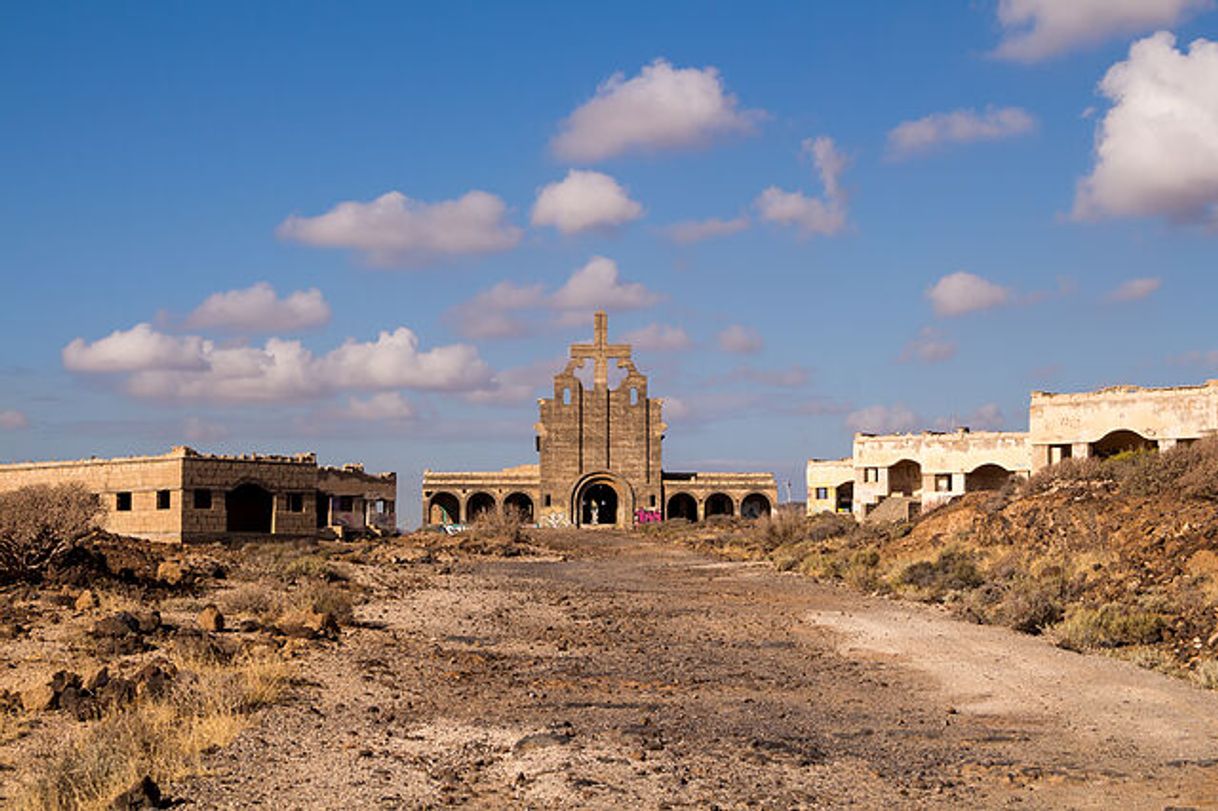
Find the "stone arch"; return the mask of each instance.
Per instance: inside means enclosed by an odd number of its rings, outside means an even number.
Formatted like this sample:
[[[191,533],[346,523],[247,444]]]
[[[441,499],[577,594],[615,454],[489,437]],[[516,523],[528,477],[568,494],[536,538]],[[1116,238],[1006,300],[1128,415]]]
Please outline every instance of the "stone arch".
[[[628,483],[611,473],[601,471],[589,474],[579,480],[573,487],[570,494],[570,517],[575,526],[610,526],[627,527],[632,525],[635,503],[634,492]],[[605,523],[605,511],[612,509],[613,523]],[[596,504],[596,521],[593,521],[592,503]]]
[[[1143,452],[1157,450],[1158,446],[1156,441],[1148,439],[1134,431],[1126,429],[1118,429],[1110,432],[1090,446],[1091,455],[1100,458],[1105,458],[1126,452]]]
[[[256,482],[248,481],[238,485],[225,494],[226,531],[236,533],[255,533],[270,534],[273,530],[274,494]]]
[[[888,476],[889,482],[888,495],[897,495],[912,496],[922,490],[922,468],[918,462],[908,459],[903,459],[888,467]]]
[[[965,475],[965,491],[975,491],[998,490],[1005,486],[1010,480],[1013,472],[997,464],[989,463],[979,466]]]
[[[676,493],[668,499],[665,516],[666,520],[682,519],[692,522],[697,522],[697,500],[688,493]]]
[[[495,499],[491,494],[484,492],[476,492],[467,498],[465,514],[467,523],[472,523],[482,516],[493,513],[496,508],[496,503]]]
[[[734,515],[735,509],[734,503],[730,496],[724,493],[714,493],[707,497],[705,502],[704,511],[706,518],[710,518],[714,516],[730,516]]]
[[[768,497],[759,493],[751,493],[744,498],[741,502],[740,511],[741,516],[747,519],[757,519],[770,516],[772,511],[772,506]]]
[[[534,515],[535,513],[533,500],[529,495],[520,492],[516,492],[508,495],[504,500],[504,506],[505,514],[511,515],[512,511],[519,517],[520,521],[527,524],[535,521]]]
[[[444,525],[460,523],[460,499],[452,492],[440,492],[433,495],[429,501],[428,518],[428,523],[435,525]]]

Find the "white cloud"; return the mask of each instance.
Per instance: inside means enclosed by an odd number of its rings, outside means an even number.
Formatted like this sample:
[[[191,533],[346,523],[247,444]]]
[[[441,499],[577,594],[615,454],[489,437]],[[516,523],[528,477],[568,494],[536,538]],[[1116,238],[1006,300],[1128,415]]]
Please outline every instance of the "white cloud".
[[[20,430],[29,427],[29,421],[27,417],[23,412],[16,410],[4,410],[0,412],[0,430]]]
[[[598,87],[594,97],[579,107],[561,124],[559,133],[550,144],[557,157],[570,161],[594,162],[632,151],[651,151],[700,145],[723,133],[752,132],[761,114],[739,110],[737,97],[725,92],[719,73],[715,68],[675,68],[664,59],[657,59],[631,79],[618,72]]]
[[[919,361],[925,363],[936,363],[948,360],[955,356],[957,349],[956,343],[947,337],[937,328],[928,326],[921,329],[918,335],[906,344],[898,358],[899,362]]]
[[[396,191],[387,193],[370,202],[348,201],[340,203],[326,213],[313,217],[291,216],[278,227],[277,234],[282,238],[320,247],[348,248],[362,253],[370,264],[378,266],[416,266],[437,260],[465,255],[501,252],[516,247],[523,231],[505,221],[506,205],[498,196],[475,189],[457,199],[431,203],[413,200]]]
[[[840,186],[840,177],[848,162],[844,155],[838,151],[832,139],[823,136],[813,139],[806,139],[802,145],[802,151],[810,155],[818,173],[824,190],[824,198],[809,197],[800,192],[788,192],[773,186],[766,188],[756,199],[754,203],[762,220],[783,225],[796,226],[803,235],[833,235],[842,231],[846,224],[845,196]]]
[[[543,306],[546,296],[543,285],[519,285],[505,280],[488,289],[481,291],[469,300],[458,305],[448,312],[448,318],[454,322],[459,333],[469,339],[485,339],[517,337],[527,334],[529,326],[526,320],[516,317],[514,313]]]
[[[664,229],[665,235],[672,241],[678,244],[690,244],[717,237],[731,235],[747,229],[750,223],[748,217],[743,216],[728,220],[714,218],[698,221],[686,221],[673,224]]]
[[[954,431],[960,428],[966,428],[979,431],[993,431],[1000,430],[1005,426],[1006,420],[1000,406],[995,403],[986,403],[963,417],[956,415],[949,417],[940,417],[934,421],[936,430],[945,431]]]
[[[717,341],[720,349],[726,352],[745,354],[752,354],[760,351],[764,345],[763,339],[754,329],[737,324],[732,324],[718,334]]]
[[[684,420],[691,416],[692,410],[688,404],[682,399],[670,396],[662,398],[663,408],[663,417],[667,419]]]
[[[1108,300],[1116,302],[1126,302],[1135,301],[1147,298],[1161,287],[1162,279],[1155,277],[1128,279],[1108,294]]]
[[[64,366],[72,371],[88,373],[129,373],[124,388],[135,397],[170,400],[225,402],[270,402],[314,399],[347,389],[370,390],[400,388],[451,391],[471,390],[487,383],[492,373],[472,346],[457,344],[420,351],[416,334],[404,327],[382,332],[374,342],[349,341],[319,357],[297,341],[269,338],[263,347],[218,347],[195,336],[175,338],[154,332],[144,323],[126,332],[117,332],[90,345],[79,338],[63,349]],[[133,347],[130,353],[121,355],[121,347]]]
[[[214,350],[213,343],[197,336],[171,336],[158,332],[149,323],[140,323],[128,330],[116,330],[108,336],[89,344],[79,337],[69,343],[61,352],[64,367],[71,371],[90,373],[120,373],[150,369],[200,370],[207,367],[206,357]]]
[[[676,351],[688,349],[692,346],[692,341],[683,328],[655,323],[627,333],[623,337],[623,341],[630,344],[639,349],[657,351]]]
[[[314,288],[293,292],[281,300],[270,283],[260,282],[248,288],[214,293],[187,317],[185,326],[197,329],[218,329],[249,332],[297,331],[326,325],[331,317],[331,311],[320,290]]]
[[[891,158],[902,159],[927,152],[942,144],[1004,139],[1030,133],[1036,128],[1036,121],[1027,111],[1017,107],[991,108],[982,112],[964,109],[929,115],[919,119],[900,123],[888,134],[888,153]]]
[[[620,225],[639,218],[643,213],[643,206],[630,198],[626,190],[611,176],[597,172],[571,169],[563,180],[548,184],[540,190],[533,208],[531,221],[534,226],[553,226],[565,235],[593,229],[602,229]]]
[[[999,57],[1024,62],[1034,62],[1083,46],[1095,44],[1116,36],[1125,36],[1162,28],[1170,28],[1193,13],[1214,7],[1212,0],[999,0],[998,19],[1005,32],[1004,38],[994,53]]]
[[[551,297],[550,303],[552,307],[565,313],[563,320],[565,324],[584,320],[587,313],[597,309],[616,310],[640,309],[654,305],[661,297],[640,283],[625,283],[620,281],[618,266],[613,260],[600,256],[594,256],[585,266],[575,271],[565,284]]]
[[[930,300],[937,315],[950,317],[995,308],[1011,302],[1014,296],[1010,290],[973,274],[965,272],[957,272],[942,277],[930,288],[926,291],[926,297]]]
[[[184,420],[182,428],[183,437],[189,442],[196,443],[209,443],[223,440],[231,434],[226,426],[206,421],[196,416],[190,416]]]
[[[1163,31],[1132,44],[1128,59],[1111,67],[1098,88],[1114,104],[1099,124],[1096,140],[1096,164],[1091,174],[1078,182],[1072,216],[1089,221],[1106,217],[1162,216],[1174,222],[1203,223],[1218,228],[1218,42],[1199,39],[1190,44],[1187,54],[1176,49],[1174,36]]]
[[[412,419],[415,415],[412,405],[398,392],[380,392],[364,400],[354,397],[348,398],[346,407],[340,412],[339,416],[361,421],[373,422],[390,421],[400,421]]]
[[[899,404],[893,406],[875,405],[851,412],[845,418],[846,426],[857,433],[901,433],[913,431],[921,422],[920,418],[906,406]]]
[[[532,402],[542,393],[552,393],[553,387],[552,380],[555,374],[563,368],[567,360],[564,356],[536,361],[525,366],[506,369],[496,374],[488,386],[468,393],[464,398],[470,402],[487,405],[511,405]]]

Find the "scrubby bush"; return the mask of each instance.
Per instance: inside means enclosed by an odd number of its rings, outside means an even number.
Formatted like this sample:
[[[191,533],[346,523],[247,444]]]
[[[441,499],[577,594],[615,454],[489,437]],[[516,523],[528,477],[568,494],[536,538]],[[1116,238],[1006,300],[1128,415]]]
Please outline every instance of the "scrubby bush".
[[[1198,664],[1196,668],[1193,672],[1193,679],[1201,686],[1213,690],[1218,690],[1218,660],[1207,660]]]
[[[1045,629],[1061,621],[1063,617],[1063,586],[1059,579],[1039,580],[1028,577],[1015,580],[1005,589],[993,613],[994,620],[1007,627],[1029,634],[1039,634]]]
[[[102,510],[98,497],[77,483],[56,486],[38,485],[0,494],[0,580],[37,579],[75,547],[84,538],[96,530]]]
[[[517,509],[509,505],[502,511],[488,510],[480,514],[473,523],[469,531],[473,540],[484,542],[511,543],[516,544],[528,542],[528,538],[522,513]]]
[[[909,586],[926,591],[931,598],[938,599],[947,592],[973,589],[981,585],[984,580],[976,565],[973,556],[966,552],[951,549],[943,551],[935,561],[918,561],[907,566],[896,579],[900,585]]]
[[[1096,608],[1079,606],[1071,609],[1064,620],[1051,628],[1057,645],[1070,650],[1081,651],[1096,648],[1111,648],[1141,644],[1151,644],[1160,640],[1163,624],[1163,618],[1158,614],[1139,607],[1112,603],[1108,603]]]

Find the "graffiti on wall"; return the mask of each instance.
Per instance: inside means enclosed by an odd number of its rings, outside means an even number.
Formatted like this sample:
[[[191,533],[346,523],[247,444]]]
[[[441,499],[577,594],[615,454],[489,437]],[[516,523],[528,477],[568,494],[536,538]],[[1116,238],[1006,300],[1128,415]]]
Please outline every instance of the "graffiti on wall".
[[[661,511],[653,509],[646,509],[640,508],[635,510],[635,523],[642,525],[662,522],[662,516]]]

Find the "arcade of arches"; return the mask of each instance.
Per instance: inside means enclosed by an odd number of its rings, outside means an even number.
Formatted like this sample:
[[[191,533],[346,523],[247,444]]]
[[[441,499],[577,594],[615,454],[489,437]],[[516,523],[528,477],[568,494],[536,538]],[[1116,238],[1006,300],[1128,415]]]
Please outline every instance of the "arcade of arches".
[[[423,519],[430,524],[465,524],[488,512],[512,511],[528,522],[548,526],[626,526],[672,519],[697,520],[722,515],[767,516],[778,501],[775,477],[768,473],[672,472],[664,469],[662,447],[667,427],[663,420],[663,400],[649,396],[649,379],[635,367],[631,345],[610,342],[607,316],[599,311],[594,318],[592,341],[570,345],[567,365],[553,377],[552,395],[541,400],[535,438],[537,462],[496,471],[424,472],[422,492]]]

